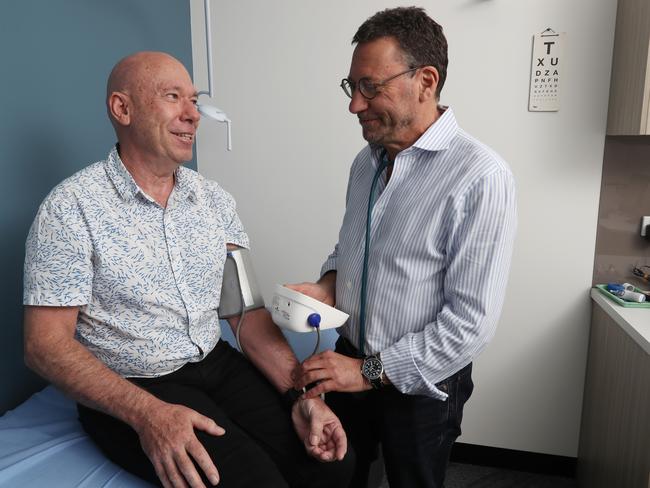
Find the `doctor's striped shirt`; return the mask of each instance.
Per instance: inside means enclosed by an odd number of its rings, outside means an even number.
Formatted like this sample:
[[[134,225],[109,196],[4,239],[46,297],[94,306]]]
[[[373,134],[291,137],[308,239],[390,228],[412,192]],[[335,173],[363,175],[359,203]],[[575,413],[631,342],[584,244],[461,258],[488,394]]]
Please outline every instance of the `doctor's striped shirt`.
[[[365,354],[380,353],[388,377],[400,392],[445,399],[447,395],[434,386],[474,360],[494,334],[504,298],[516,226],[516,200],[514,179],[508,165],[493,151],[467,134],[458,126],[452,111],[448,108],[411,147],[397,154],[389,184],[380,178],[374,207],[372,211],[367,296]],[[345,214],[336,247],[322,267],[321,275],[331,270],[337,270],[336,307],[351,315],[348,322],[337,331],[358,348],[359,305],[369,191],[381,152],[381,147],[366,146],[358,155],[352,165],[348,184]]]

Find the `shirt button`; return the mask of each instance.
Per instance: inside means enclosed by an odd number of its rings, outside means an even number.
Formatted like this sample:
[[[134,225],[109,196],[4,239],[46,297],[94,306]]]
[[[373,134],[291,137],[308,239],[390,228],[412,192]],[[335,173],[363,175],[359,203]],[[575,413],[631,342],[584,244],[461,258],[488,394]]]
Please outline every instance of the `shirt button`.
[[[352,286],[352,282],[351,281],[347,281],[346,284],[347,289],[350,290],[351,290]]]

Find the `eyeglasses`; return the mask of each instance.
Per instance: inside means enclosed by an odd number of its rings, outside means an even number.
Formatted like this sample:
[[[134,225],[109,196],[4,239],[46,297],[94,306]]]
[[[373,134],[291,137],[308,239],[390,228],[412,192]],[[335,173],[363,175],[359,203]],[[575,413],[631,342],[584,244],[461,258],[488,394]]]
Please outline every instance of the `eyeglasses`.
[[[357,82],[355,82],[347,78],[342,79],[340,86],[348,97],[352,98],[354,91],[358,87],[359,91],[363,97],[369,100],[375,98],[379,92],[379,88],[385,85],[389,82],[398,77],[421,68],[421,66],[415,67],[399,73],[379,82],[375,83],[368,78],[364,77]]]

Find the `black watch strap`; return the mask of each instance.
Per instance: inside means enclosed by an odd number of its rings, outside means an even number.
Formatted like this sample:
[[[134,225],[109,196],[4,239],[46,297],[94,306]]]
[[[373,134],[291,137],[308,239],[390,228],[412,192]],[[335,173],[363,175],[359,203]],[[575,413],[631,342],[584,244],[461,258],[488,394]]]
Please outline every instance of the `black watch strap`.
[[[295,388],[291,388],[282,394],[282,400],[286,407],[291,410],[294,404],[302,395],[304,391],[293,389]]]
[[[372,388],[377,390],[380,389],[384,386],[384,383],[382,381],[382,377],[374,379],[369,379],[370,385],[371,383]]]

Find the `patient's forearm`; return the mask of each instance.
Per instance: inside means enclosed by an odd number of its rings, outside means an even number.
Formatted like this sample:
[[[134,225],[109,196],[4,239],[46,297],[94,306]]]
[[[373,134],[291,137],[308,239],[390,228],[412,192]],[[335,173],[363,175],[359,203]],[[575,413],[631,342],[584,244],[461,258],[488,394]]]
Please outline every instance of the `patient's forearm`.
[[[118,375],[108,368],[73,337],[74,329],[57,319],[69,319],[65,315],[48,313],[43,307],[27,307],[25,314],[25,359],[28,366],[40,375],[54,384],[75,400],[87,406],[104,412],[133,425],[143,421],[149,408],[159,401],[151,395]]]
[[[249,359],[281,393],[293,387],[292,372],[299,363],[281,331],[272,321],[270,315],[264,308],[248,311],[244,317],[240,336],[243,349]],[[234,317],[228,320],[236,335],[236,323],[240,317]]]

